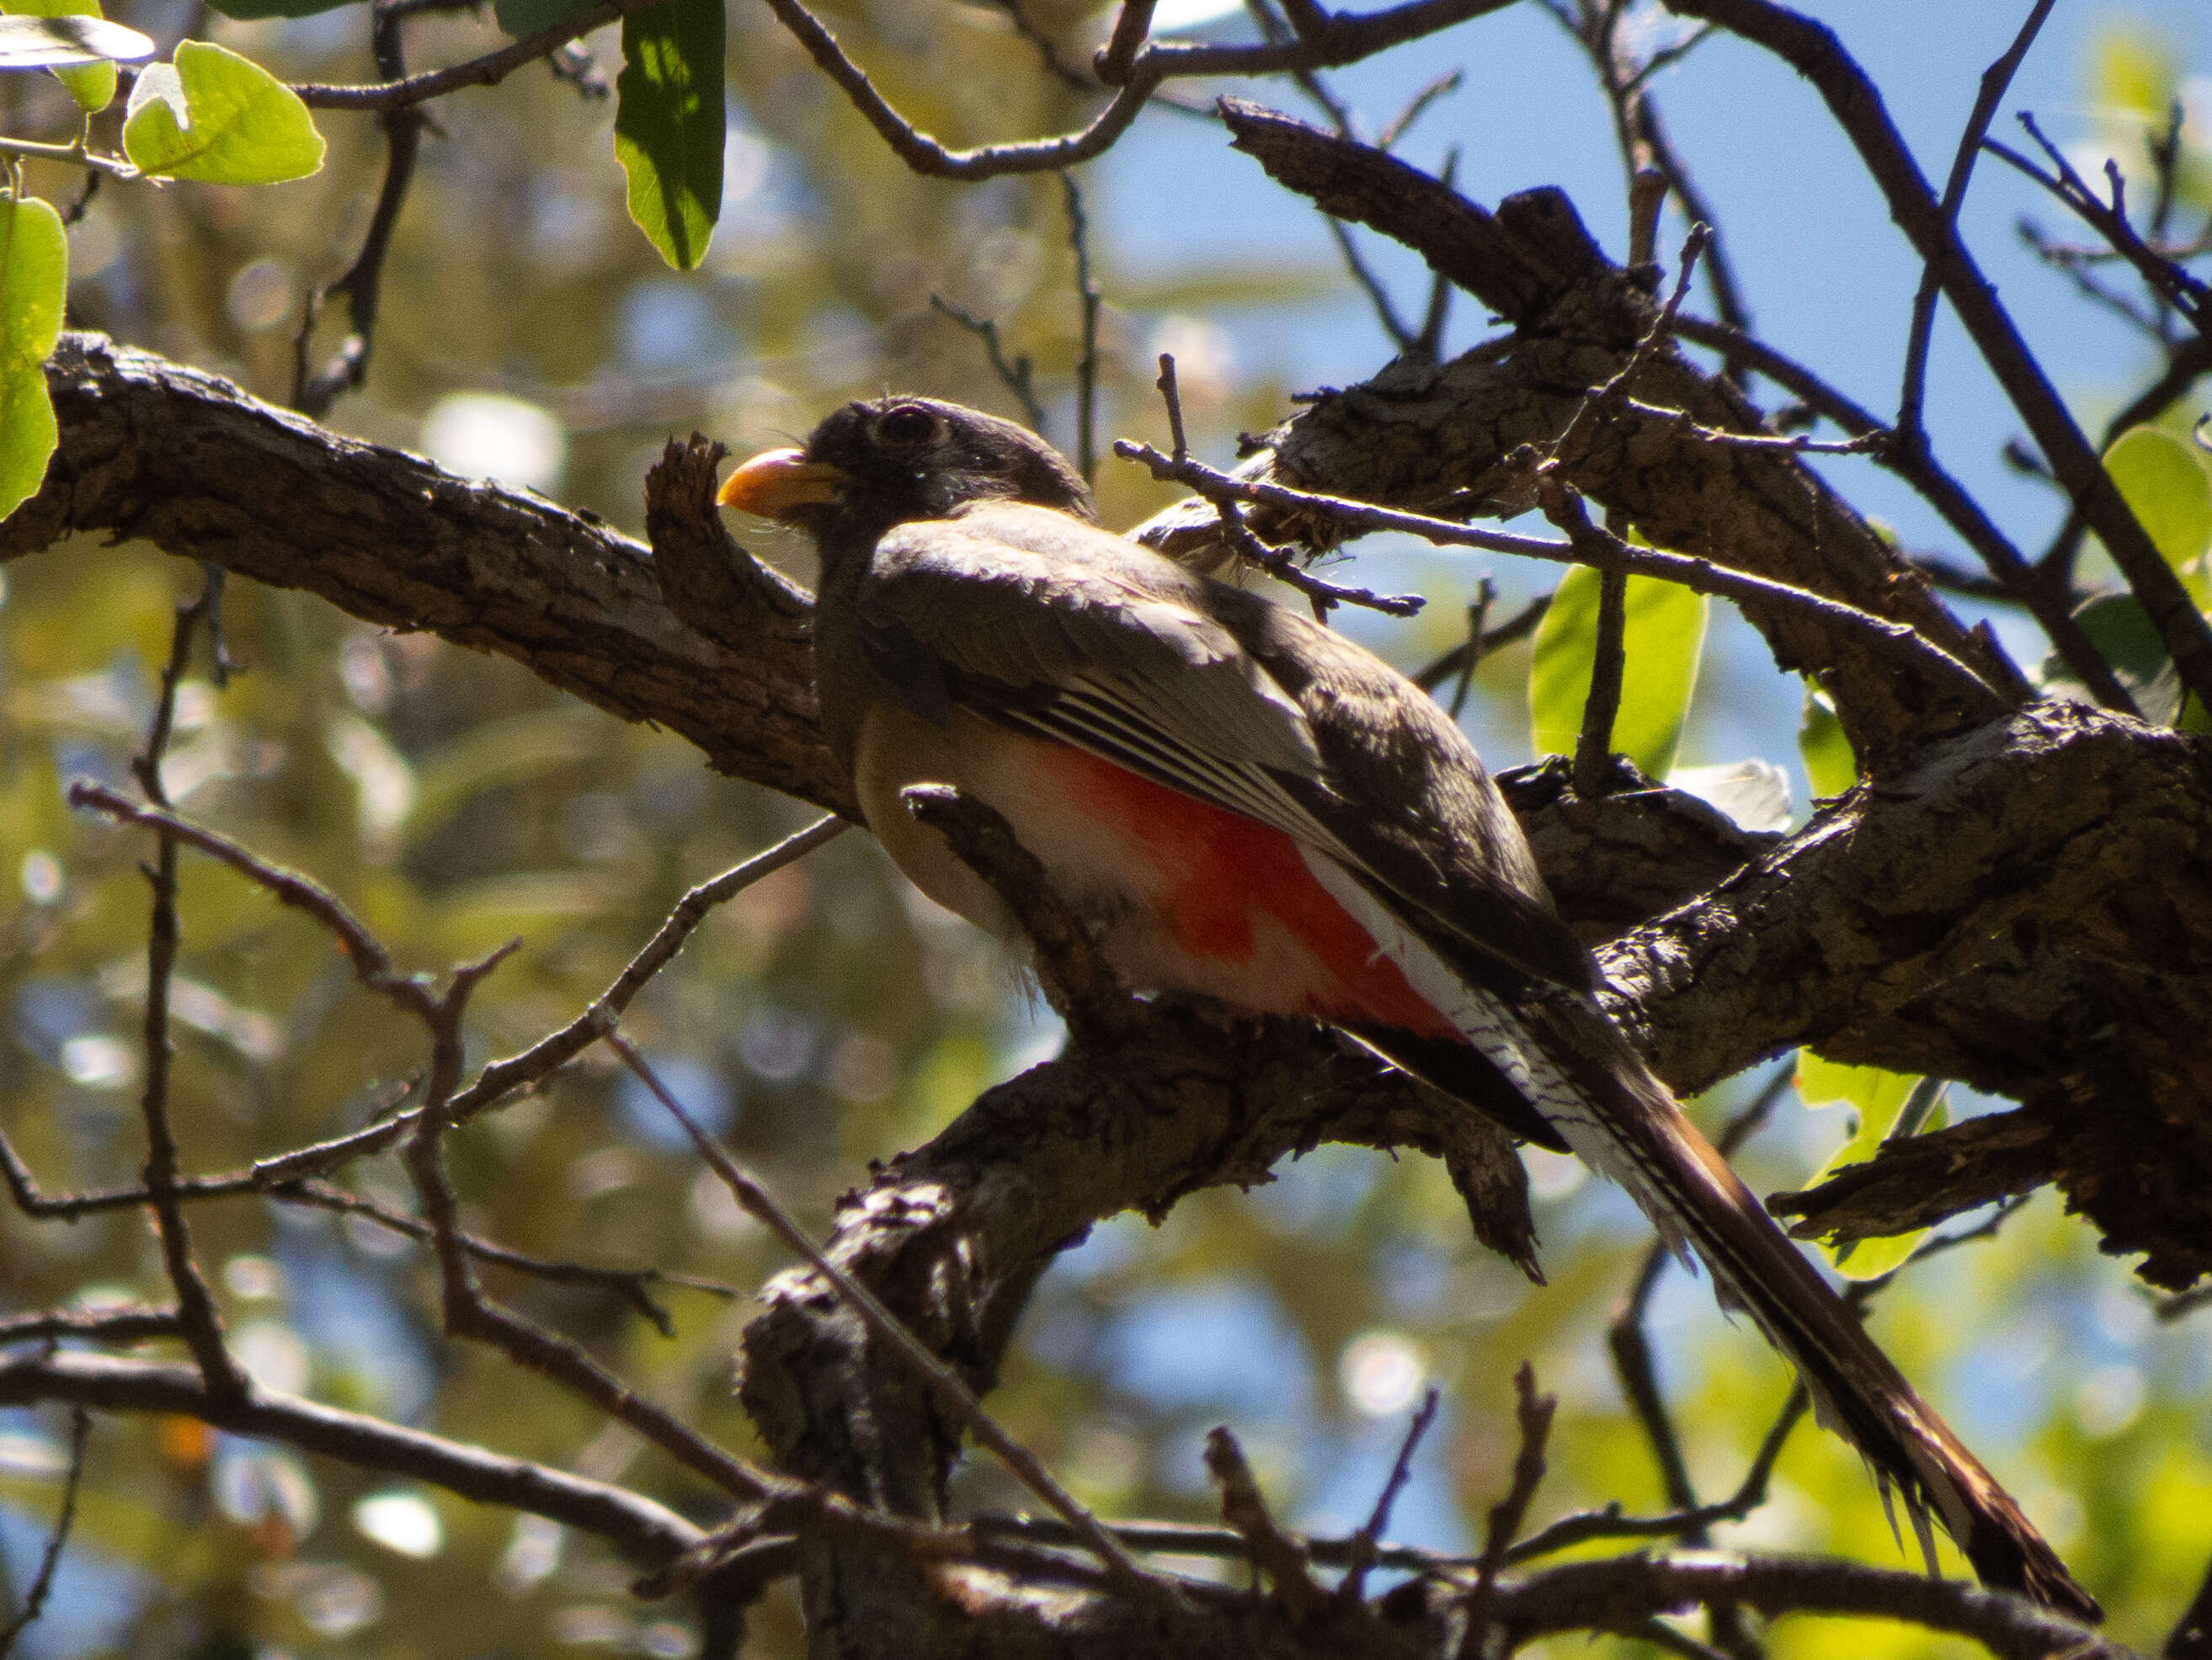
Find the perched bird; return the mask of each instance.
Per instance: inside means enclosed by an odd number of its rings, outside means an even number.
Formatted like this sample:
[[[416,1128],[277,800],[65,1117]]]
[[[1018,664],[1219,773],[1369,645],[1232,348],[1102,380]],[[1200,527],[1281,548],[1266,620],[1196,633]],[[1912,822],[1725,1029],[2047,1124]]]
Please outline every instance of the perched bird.
[[[1132,987],[1210,994],[1243,1009],[1330,1021],[1531,1142],[1576,1154],[1626,1188],[1678,1251],[1686,1242],[1806,1380],[1820,1415],[1903,1492],[1932,1564],[1931,1510],[1985,1580],[2091,1618],[2097,1608],[1999,1485],[1914,1391],[1652,1075],[1596,1002],[1600,970],[1558,914],[1516,821],[1465,736],[1428,696],[1359,645],[1262,596],[1202,576],[1097,526],[1085,482],[1047,443],[1017,425],[941,401],[892,396],[848,405],[822,421],[802,448],[769,451],[736,469],[718,494],[720,503],[804,530],[822,556],[813,651],[823,725],[872,828],[898,866],[933,900],[1003,935],[1015,927],[996,893],[905,809],[900,791],[920,783],[947,784],[996,809]]]

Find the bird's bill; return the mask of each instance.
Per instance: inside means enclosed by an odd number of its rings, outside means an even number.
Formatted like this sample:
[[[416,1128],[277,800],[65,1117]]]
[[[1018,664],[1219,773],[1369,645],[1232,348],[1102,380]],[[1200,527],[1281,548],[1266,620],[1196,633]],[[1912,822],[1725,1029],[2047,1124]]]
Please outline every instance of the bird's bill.
[[[784,447],[758,455],[737,468],[722,484],[716,496],[717,503],[761,518],[783,521],[798,507],[837,503],[848,480],[846,472],[830,463],[808,461],[802,450]]]

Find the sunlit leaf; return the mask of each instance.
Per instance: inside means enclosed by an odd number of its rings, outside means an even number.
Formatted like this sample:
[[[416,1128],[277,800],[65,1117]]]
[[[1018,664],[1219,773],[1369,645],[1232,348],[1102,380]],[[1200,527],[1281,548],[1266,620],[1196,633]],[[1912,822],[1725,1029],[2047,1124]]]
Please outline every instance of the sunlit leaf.
[[[1797,742],[1813,797],[1817,797],[1841,796],[1851,788],[1857,777],[1856,761],[1847,736],[1827,695],[1808,682]]]
[[[125,151],[133,164],[149,174],[204,182],[237,185],[271,184],[307,176],[319,170],[326,148],[303,102],[290,89],[252,61],[210,43],[187,40],[178,46],[173,64],[152,66],[140,75],[131,94],[122,136]]]
[[[705,252],[720,209],[725,134],[724,53],[726,25],[721,0],[668,0],[668,3],[625,17],[623,27],[623,69],[618,79],[614,149],[628,179],[627,204],[630,217],[672,267],[684,270],[696,265]]]
[[[154,54],[155,42],[140,32],[100,19],[95,7],[90,14],[45,15],[31,4],[9,5],[0,19],[0,70],[54,70],[116,61],[136,61]]]
[[[2172,433],[2151,426],[2137,426],[2124,433],[2107,451],[2103,460],[2107,472],[2161,556],[2184,578],[2199,607],[2212,602],[2201,560],[2212,542],[2212,476],[2191,445]]]
[[[1947,1118],[1940,1100],[1941,1082],[1923,1089],[1923,1079],[1875,1068],[1842,1065],[1800,1051],[1794,1086],[1808,1109],[1840,1104],[1853,1107],[1858,1118],[1856,1130],[1807,1185],[1816,1185],[1845,1166],[1866,1162],[1896,1130],[1909,1105],[1917,1106],[1925,1114],[1911,1133],[1939,1128]],[[1840,1274],[1855,1280],[1873,1279],[1894,1269],[1913,1252],[1926,1229],[1899,1235],[1850,1241],[1838,1247],[1821,1241],[1820,1249]]]
[[[1663,777],[1670,767],[1696,681],[1708,609],[1707,597],[1656,579],[1631,576],[1627,582],[1625,612],[1623,691],[1612,747],[1653,777]],[[1577,566],[1563,580],[1535,634],[1529,696],[1537,754],[1571,754],[1575,748],[1592,675],[1600,585],[1598,572]]]
[[[80,43],[100,60],[73,67],[53,67],[52,70],[82,109],[90,113],[106,107],[114,97],[118,79],[112,60],[132,61],[152,56],[157,47],[151,37],[103,21],[98,0],[0,0],[0,28],[6,27],[9,17],[76,20],[62,26],[79,36]]]
[[[60,216],[42,199],[0,200],[0,519],[39,488],[59,435],[42,367],[57,339],[67,288],[67,243]]]

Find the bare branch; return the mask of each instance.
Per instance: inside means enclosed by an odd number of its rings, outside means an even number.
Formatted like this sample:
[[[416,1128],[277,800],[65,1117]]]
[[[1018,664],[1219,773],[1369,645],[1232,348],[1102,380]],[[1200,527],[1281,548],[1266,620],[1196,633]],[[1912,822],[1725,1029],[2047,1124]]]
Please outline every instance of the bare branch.
[[[309,107],[363,111],[389,111],[416,106],[465,88],[496,85],[519,67],[553,53],[567,44],[631,14],[649,9],[664,0],[599,0],[590,7],[496,51],[453,66],[381,82],[362,85],[300,83],[291,88]]]
[[[1363,1594],[1366,1576],[1376,1561],[1378,1542],[1389,1524],[1390,1513],[1409,1480],[1413,1458],[1424,1436],[1434,1421],[1442,1396],[1433,1384],[1425,1390],[1422,1401],[1413,1415],[1395,1459],[1368,1519],[1349,1542],[1349,1562],[1336,1594],[1340,1600],[1358,1601]]]
[[[2051,9],[2056,0],[2036,0],[2011,45],[1984,74],[1977,99],[1958,144],[1941,204],[1948,230],[1954,236],[1978,151],[2003,95]],[[1925,443],[1922,421],[1926,369],[1940,280],[1933,260],[1926,264],[1912,311],[1896,431],[1910,444]]]
[[[1828,27],[1771,0],[1672,0],[1675,10],[1708,19],[1773,51],[1814,84],[1883,193],[1894,219],[1937,276],[1942,291],[2066,489],[2099,536],[2158,629],[2186,688],[2212,702],[2212,629],[2127,505],[1971,252],[1966,248],[1888,115],[1879,91]]]
[[[1255,481],[1238,480],[1189,460],[1179,463],[1149,445],[1120,440],[1115,452],[1149,467],[1155,477],[1175,480],[1206,496],[1269,506],[1325,518],[1350,532],[1404,531],[1440,545],[1460,546],[1659,577],[1697,591],[1757,605],[1788,606],[1851,634],[1876,652],[1944,683],[1953,694],[1987,717],[2003,708],[1996,694],[1963,663],[1909,627],[1822,596],[1698,559],[1632,546],[1594,527],[1562,496],[1559,510],[1574,528],[1566,543],[1475,529],[1455,522]]]
[[[704,1536],[693,1524],[656,1502],[622,1487],[574,1475],[361,1414],[258,1388],[238,1397],[210,1395],[193,1366],[65,1351],[0,1360],[0,1406],[20,1407],[50,1401],[69,1402],[97,1411],[185,1415],[238,1434],[283,1444],[366,1469],[418,1479],[474,1500],[539,1515],[618,1542],[653,1560],[666,1560]]]
[[[1138,44],[1149,25],[1151,5],[1127,0],[1097,67],[1102,80],[1116,88],[1115,95],[1083,130],[1057,136],[953,149],[915,127],[892,107],[825,27],[799,0],[767,0],[772,11],[908,167],[923,175],[973,180],[1006,173],[1055,171],[1092,159],[1117,142],[1162,82],[1177,76],[1274,74],[1341,66],[1510,3],[1510,0],[1412,0],[1356,17],[1333,16],[1326,28],[1290,42],[1269,42],[1254,45]]]
[[[1178,1601],[1169,1584],[1149,1573],[1056,1481],[1036,1457],[999,1426],[966,1382],[918,1339],[870,1290],[830,1260],[769,1189],[742,1169],[682,1106],[630,1042],[617,1028],[605,1034],[609,1044],[679,1124],[738,1204],[835,1287],[874,1336],[896,1353],[965,1423],[978,1442],[989,1449],[1024,1486],[1064,1518],[1123,1587],[1150,1601]]]
[[[35,1575],[15,1616],[0,1629],[0,1660],[6,1660],[21,1633],[41,1616],[75,1521],[90,1424],[89,1415],[82,1405],[72,1407],[70,1450],[59,1511]]]

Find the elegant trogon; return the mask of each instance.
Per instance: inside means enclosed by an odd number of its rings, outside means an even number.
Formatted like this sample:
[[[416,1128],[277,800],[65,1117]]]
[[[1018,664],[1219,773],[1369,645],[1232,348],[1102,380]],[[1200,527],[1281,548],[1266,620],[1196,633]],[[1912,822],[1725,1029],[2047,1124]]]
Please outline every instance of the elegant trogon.
[[[1559,917],[1516,823],[1466,736],[1431,699],[1364,648],[1267,597],[1195,573],[1097,525],[1084,481],[1048,444],[1019,426],[944,402],[896,396],[849,405],[822,421],[803,448],[772,451],[742,465],[720,489],[722,503],[809,532],[822,557],[813,652],[823,724],[872,827],[900,869],[935,900],[1003,935],[1014,927],[996,893],[905,809],[900,791],[918,783],[947,783],[996,809],[1133,988],[1205,992],[1253,1012],[1308,1016],[1335,1024],[1533,1142],[1575,1153],[1626,1188],[1671,1244],[1694,1247],[1721,1288],[1800,1370],[1821,1415],[1905,1493],[1917,1525],[1932,1511],[1986,1580],[2081,1615],[2096,1609],[2013,1501],[1914,1391],[1648,1069],[1599,1005],[1597,965]]]

